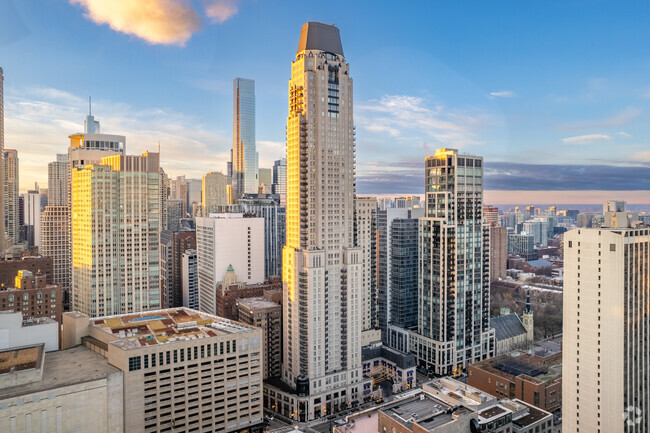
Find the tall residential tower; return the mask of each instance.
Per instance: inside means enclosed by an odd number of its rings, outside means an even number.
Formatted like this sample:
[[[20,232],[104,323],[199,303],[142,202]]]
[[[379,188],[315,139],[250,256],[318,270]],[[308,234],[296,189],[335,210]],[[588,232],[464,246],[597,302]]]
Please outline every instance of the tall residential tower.
[[[565,433],[637,433],[650,432],[650,227],[636,220],[636,215],[626,211],[624,202],[611,201],[604,205],[605,225],[599,228],[580,228],[564,233],[564,257],[562,405],[563,418],[562,427]]]
[[[490,301],[489,282],[489,226],[483,223],[483,161],[482,157],[459,154],[456,149],[438,149],[434,156],[427,157],[425,162],[426,192],[426,217],[419,219],[419,269],[418,326],[415,351],[420,365],[429,369],[432,373],[444,375],[466,368],[468,364],[485,359],[495,353],[494,330],[489,327]]]
[[[258,194],[258,155],[256,150],[255,125],[255,82],[249,79],[235,78],[233,84],[233,124],[232,175],[232,191],[233,202],[239,200],[243,194]]]
[[[287,123],[287,241],[283,253],[283,325],[284,329],[282,381],[293,390],[291,413],[299,420],[313,419],[340,410],[354,400],[360,400],[363,390],[361,362],[362,300],[362,250],[354,245],[355,147],[352,108],[352,80],[349,75],[349,65],[345,60],[338,29],[334,26],[310,21],[302,27],[300,40],[289,83],[289,115]]]

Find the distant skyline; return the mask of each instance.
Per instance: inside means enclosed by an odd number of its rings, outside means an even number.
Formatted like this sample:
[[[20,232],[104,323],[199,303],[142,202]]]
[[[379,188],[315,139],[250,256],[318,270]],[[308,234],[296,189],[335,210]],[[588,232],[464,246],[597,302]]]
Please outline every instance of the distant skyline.
[[[5,147],[19,150],[21,191],[47,183],[47,163],[68,150],[68,135],[82,130],[91,94],[94,114],[101,122],[102,132],[126,135],[130,155],[161,147],[161,164],[169,175],[197,178],[210,171],[225,171],[232,142],[232,79],[242,77],[256,80],[257,146],[260,167],[271,168],[273,161],[284,157],[290,59],[294,58],[301,25],[310,20],[338,24],[355,85],[355,123],[357,127],[357,183],[359,193],[424,193],[424,157],[444,146],[485,157],[486,202],[577,203],[596,203],[609,198],[625,198],[631,203],[650,202],[650,125],[647,121],[650,104],[650,30],[647,25],[650,3],[638,1],[554,1],[520,4],[473,1],[457,2],[412,2],[405,4],[331,1],[327,3],[250,0],[79,0],[63,1],[9,0],[0,7],[0,60],[5,76]]]

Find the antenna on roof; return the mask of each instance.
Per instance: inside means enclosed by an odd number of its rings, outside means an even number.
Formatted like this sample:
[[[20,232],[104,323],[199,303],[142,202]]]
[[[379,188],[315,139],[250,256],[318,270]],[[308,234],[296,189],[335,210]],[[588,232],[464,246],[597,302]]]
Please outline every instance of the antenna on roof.
[[[89,96],[89,115],[92,115],[92,109],[91,100],[91,96]]]

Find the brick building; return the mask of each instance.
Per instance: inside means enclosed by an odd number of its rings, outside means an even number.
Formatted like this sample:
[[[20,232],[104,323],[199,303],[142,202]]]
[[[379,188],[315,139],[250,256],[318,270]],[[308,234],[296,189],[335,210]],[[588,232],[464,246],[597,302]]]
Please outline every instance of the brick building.
[[[561,391],[562,387],[561,368],[561,352],[533,355],[522,352],[515,352],[515,354],[505,354],[473,364],[468,366],[468,384],[483,391],[500,398],[518,399],[547,411],[552,412],[561,408]]]
[[[230,319],[236,319],[236,301],[241,298],[266,297],[273,302],[277,302],[277,289],[282,289],[282,280],[278,277],[271,277],[269,281],[261,284],[254,284],[248,285],[238,280],[233,268],[230,265],[223,280],[217,284],[215,297],[216,315],[222,317]]]
[[[269,377],[281,377],[282,319],[282,306],[278,303],[267,300],[264,296],[251,298],[238,299],[236,302],[237,320],[245,324],[251,325],[262,329],[262,342],[264,358],[263,378],[266,380]]]
[[[26,270],[18,270],[14,284],[0,288],[0,311],[6,311],[21,312],[23,316],[23,322],[28,322],[45,317],[53,319],[61,323],[63,307],[63,299],[61,286],[53,284],[48,284],[46,276],[42,274],[35,274]]]
[[[15,278],[20,270],[26,270],[35,274],[39,273],[45,276],[47,284],[53,284],[53,263],[52,258],[40,256],[26,256],[20,259],[10,260],[0,260],[0,287],[14,287]]]

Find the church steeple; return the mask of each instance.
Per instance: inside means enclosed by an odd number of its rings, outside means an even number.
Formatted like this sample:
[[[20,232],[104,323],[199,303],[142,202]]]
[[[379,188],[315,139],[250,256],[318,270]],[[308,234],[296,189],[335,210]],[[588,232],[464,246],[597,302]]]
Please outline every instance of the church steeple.
[[[530,293],[530,289],[528,289],[527,294],[526,307],[523,313],[522,317],[522,321],[523,325],[527,332],[527,341],[531,344],[534,340],[534,318],[533,311],[531,306]]]
[[[527,294],[526,308],[524,312],[524,314],[532,314],[532,312],[530,300],[530,289],[528,289]]]

